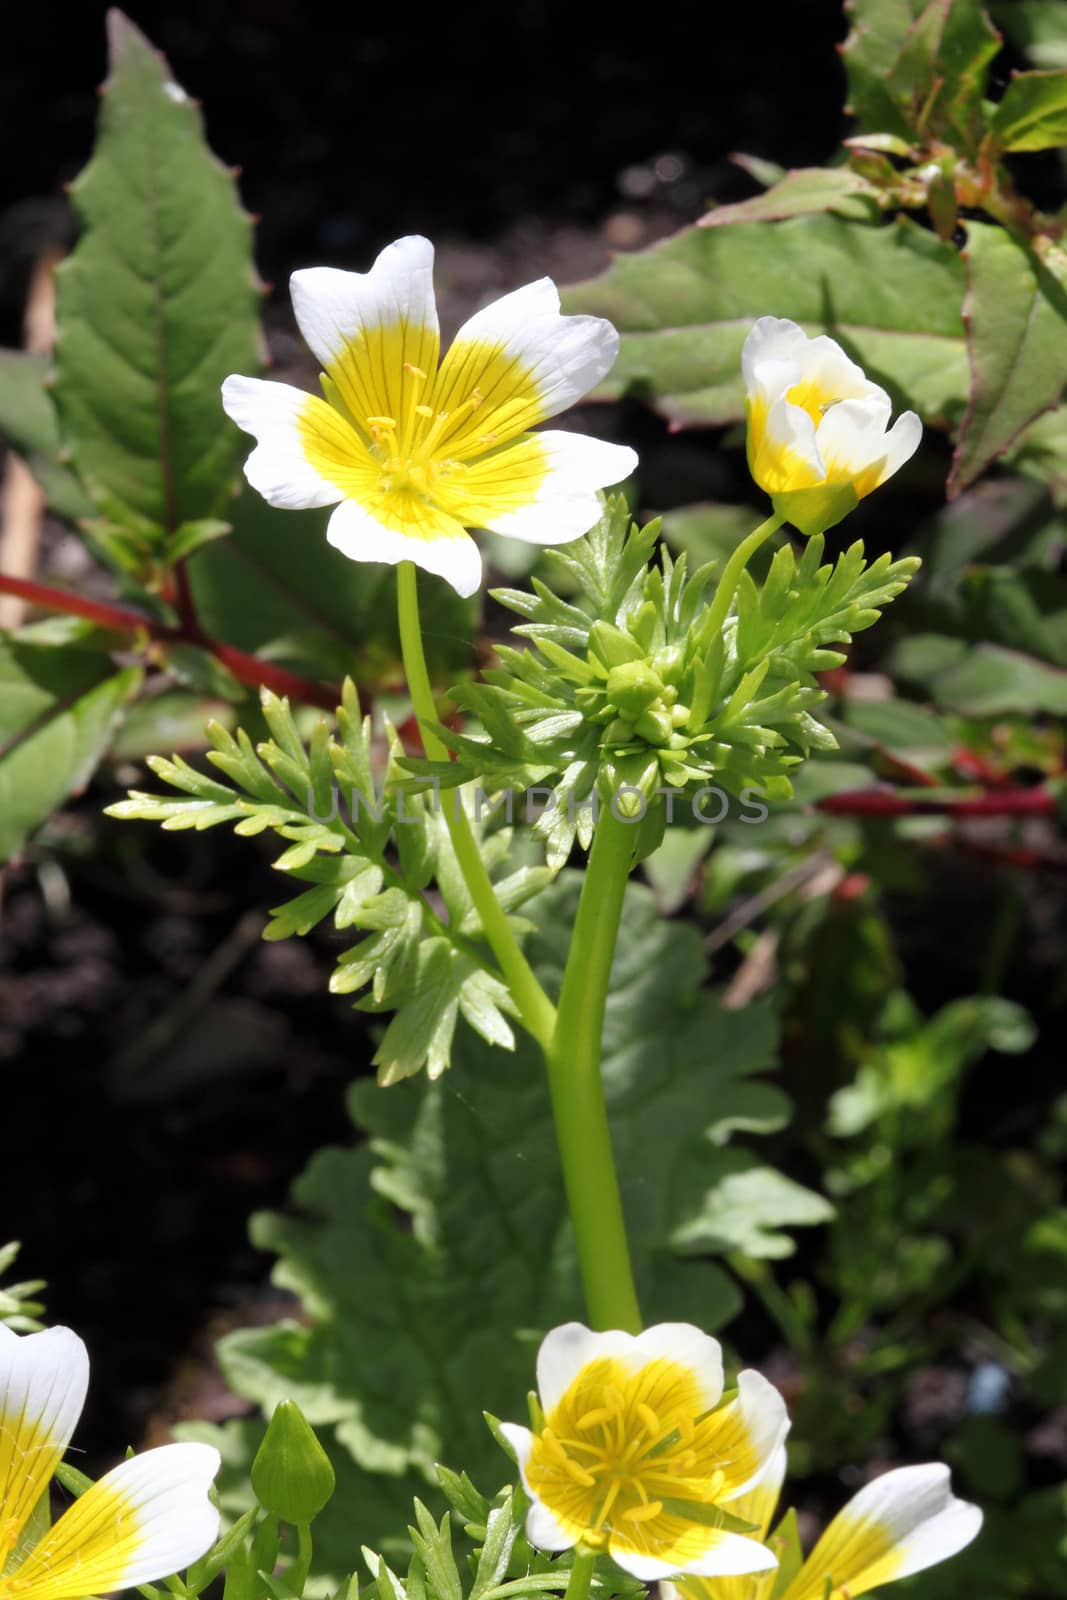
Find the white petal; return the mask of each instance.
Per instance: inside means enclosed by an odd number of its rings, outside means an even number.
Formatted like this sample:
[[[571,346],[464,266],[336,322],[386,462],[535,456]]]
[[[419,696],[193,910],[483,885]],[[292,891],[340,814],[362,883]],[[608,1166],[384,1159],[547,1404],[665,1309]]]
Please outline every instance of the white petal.
[[[537,415],[542,420],[562,412],[593,389],[612,367],[619,349],[619,336],[613,325],[605,319],[587,315],[561,315],[558,291],[551,279],[544,278],[507,294],[474,315],[460,329],[442,369],[442,384],[447,383],[449,371],[460,368],[464,350],[473,343],[496,348],[512,360],[532,381],[538,393]],[[485,395],[487,412],[497,398],[491,393]]]
[[[701,1388],[704,1409],[710,1409],[718,1403],[723,1391],[722,1349],[718,1341],[693,1325],[682,1323],[667,1323],[653,1326],[637,1336],[635,1344],[643,1360],[666,1359],[681,1365],[694,1374]]]
[[[551,1330],[542,1341],[536,1363],[537,1387],[541,1405],[547,1416],[553,1410],[579,1373],[590,1361],[613,1358],[626,1358],[632,1355],[635,1340],[633,1336],[618,1330],[595,1332],[578,1322],[571,1322]]]
[[[777,1559],[772,1551],[752,1538],[725,1531],[708,1529],[708,1543],[702,1556],[686,1559],[686,1572],[695,1576],[706,1577],[742,1575],[771,1569],[777,1566]],[[619,1566],[641,1580],[650,1582],[676,1575],[677,1568],[651,1555],[616,1549],[613,1544],[609,1544],[610,1553]]]
[[[529,1541],[535,1548],[547,1551],[557,1551],[572,1547],[576,1542],[577,1537],[575,1533],[566,1529],[540,1500],[535,1499],[528,1513],[526,1523],[526,1535]]]
[[[765,371],[768,365],[783,365],[796,371],[793,382],[799,374],[799,364],[803,348],[807,342],[807,337],[799,326],[789,319],[766,316],[757,320],[747,335],[742,350],[742,370],[746,388],[751,395],[759,388],[766,388]]]
[[[816,442],[830,479],[858,476],[867,468],[883,459],[888,448],[885,430],[889,415],[888,404],[884,407],[877,399],[847,399],[831,406],[824,415],[816,431]]]
[[[247,459],[244,469],[247,480],[271,505],[285,509],[301,509],[336,504],[343,492],[319,473],[307,459],[297,423],[312,396],[289,385],[232,375],[221,385],[224,410],[241,429],[257,438],[257,447]]]
[[[795,323],[787,319],[765,317],[758,320],[747,337],[742,352],[742,368],[749,395],[763,393],[769,401],[795,384],[812,385],[829,399],[878,398],[884,404],[887,421],[889,413],[889,400],[884,391],[868,379],[860,366],[851,360],[836,341],[824,334],[810,337]]]
[[[434,246],[422,236],[406,236],[385,247],[366,274],[331,268],[305,268],[292,274],[290,285],[294,312],[303,337],[322,365],[330,368],[359,330],[407,324],[414,329],[431,329],[436,337],[438,326],[433,286]]]
[[[885,463],[881,473],[880,482],[884,482],[912,457],[921,442],[922,424],[916,413],[908,411],[900,415],[886,436],[887,450]]]
[[[20,1531],[63,1455],[84,1405],[88,1382],[88,1355],[83,1341],[69,1328],[58,1327],[20,1337],[7,1330],[0,1344],[0,1523],[12,1521],[14,1533]]]
[[[583,435],[554,430],[534,435],[544,446],[548,460],[548,472],[534,499],[521,509],[503,514],[487,522],[486,526],[499,534],[538,544],[564,544],[581,536],[600,519],[604,508],[595,491],[623,481],[635,470],[638,457],[632,449]]]
[[[530,1429],[522,1425],[507,1423],[500,1423],[500,1431],[511,1445],[515,1452],[518,1466],[528,1493],[533,1493],[526,1482],[525,1471],[534,1443],[534,1435]]]
[[[388,528],[354,500],[344,500],[329,518],[326,535],[328,542],[350,559],[394,565],[407,560],[447,580],[461,596],[469,596],[478,590],[482,576],[481,555],[473,539],[456,523],[454,533],[422,537]]]
[[[858,398],[878,399],[883,404],[887,419],[891,405],[885,391],[868,379],[862,368],[848,357],[839,344],[827,335],[818,335],[807,340],[799,353],[802,383],[811,384],[835,399]]]
[[[723,1502],[731,1501],[756,1485],[772,1470],[790,1427],[790,1422],[783,1397],[760,1373],[746,1368],[739,1373],[737,1383],[738,1393],[733,1405],[737,1410],[757,1465],[738,1483],[731,1483],[729,1493],[723,1495]]]
[[[122,1588],[168,1576],[196,1560],[208,1550],[218,1534],[219,1516],[207,1493],[220,1464],[219,1452],[209,1445],[191,1442],[164,1446],[123,1462],[94,1484],[62,1515],[18,1569],[18,1576],[35,1600],[75,1600],[79,1596]]]

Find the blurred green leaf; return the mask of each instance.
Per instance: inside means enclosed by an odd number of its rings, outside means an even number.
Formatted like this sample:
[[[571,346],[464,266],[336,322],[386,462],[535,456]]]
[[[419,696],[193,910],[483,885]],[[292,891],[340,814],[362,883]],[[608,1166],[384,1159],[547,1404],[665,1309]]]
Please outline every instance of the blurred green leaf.
[[[689,554],[693,567],[712,560],[724,564],[741,540],[751,533],[761,514],[752,507],[728,503],[698,502],[663,513],[662,534],[673,550],[683,550]],[[780,530],[764,543],[746,568],[758,579],[763,580],[773,555],[789,536]]]
[[[831,168],[804,168],[791,170],[777,183],[751,199],[714,208],[699,220],[699,227],[714,227],[744,222],[777,221],[797,216],[830,211],[868,221],[877,210],[878,189],[849,166]]]
[[[233,178],[204,144],[199,110],[143,35],[116,9],[108,14],[110,74],[102,94],[100,124],[93,158],[69,189],[85,231],[73,253],[57,270],[56,401],[63,435],[83,484],[105,519],[132,533],[144,547],[161,542],[185,525],[219,517],[229,497],[241,440],[223,417],[218,387],[229,372],[253,373],[259,368],[258,289],[251,258],[251,219],[240,207]]]
[[[1067,142],[1067,70],[1019,73],[1015,75],[998,105],[991,122],[991,129],[1004,149],[1015,152],[1057,148]]]
[[[331,681],[351,673],[362,684],[399,671],[394,569],[384,565],[351,561],[325,542],[326,511],[290,511],[273,508],[247,487],[224,511],[233,529],[231,537],[199,549],[189,567],[194,599],[205,630],[233,644]],[[420,611],[430,671],[439,682],[469,667],[477,602],[461,599],[449,585],[431,575],[419,574]]]
[[[827,215],[776,223],[746,223],[723,228],[689,228],[645,250],[618,257],[602,276],[570,288],[565,294],[566,310],[597,313],[612,319],[622,335],[620,357],[599,393],[610,398],[632,391],[647,397],[671,422],[711,424],[740,420],[745,414],[740,358],[743,342],[755,318],[770,313],[795,319],[809,332],[828,331],[871,376],[930,421],[952,421],[961,415],[970,380],[960,308],[964,288],[963,267],[955,250],[905,219],[884,227],[867,226]]]
[[[50,508],[60,517],[72,521],[92,513],[93,507],[74,475],[61,461],[61,446],[54,404],[45,384],[49,368],[49,358],[41,354],[0,349],[0,436],[22,456],[43,490]]]
[[[84,787],[109,745],[126,703],[140,682],[140,670],[134,667],[117,670],[107,653],[73,644],[36,644],[32,628],[15,635],[0,635],[0,864],[19,853],[30,835],[64,800]]]
[[[991,0],[989,8],[997,25],[1003,28],[1010,41],[1038,67],[1044,69],[1067,68],[1067,32],[1064,28],[1062,0]]]
[[[1000,40],[978,0],[851,0],[847,8],[853,25],[842,50],[848,73],[849,107],[865,132],[897,134],[907,140],[933,135],[959,140],[966,149],[975,145],[980,125],[980,103],[986,67],[999,48]]]
[[[1041,712],[1067,717],[1067,672],[1058,670],[1021,653],[990,645],[963,651],[954,663],[945,667],[931,683],[931,691],[940,706],[974,716],[986,716],[1015,711],[1030,714]]]
[[[965,255],[968,275],[966,310],[972,377],[970,401],[961,428],[950,483],[950,494],[969,484],[996,457],[1005,451],[1034,418],[1057,404],[1067,378],[1067,256],[1063,279],[1054,274],[1049,264],[1061,258],[1048,254],[1045,263],[1000,227],[969,220]]]

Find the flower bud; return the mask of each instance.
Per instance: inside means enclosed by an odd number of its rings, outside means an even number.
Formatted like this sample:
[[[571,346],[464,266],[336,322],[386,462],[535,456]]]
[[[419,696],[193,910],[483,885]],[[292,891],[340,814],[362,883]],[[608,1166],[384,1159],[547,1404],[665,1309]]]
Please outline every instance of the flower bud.
[[[278,1404],[252,1465],[251,1480],[254,1493],[264,1509],[292,1525],[308,1524],[318,1515],[332,1496],[335,1486],[335,1473],[326,1453],[296,1403],[287,1399]]]
[[[631,661],[612,668],[609,672],[606,687],[607,697],[623,714],[635,719],[649,706],[662,695],[664,686],[657,674],[643,661]]]

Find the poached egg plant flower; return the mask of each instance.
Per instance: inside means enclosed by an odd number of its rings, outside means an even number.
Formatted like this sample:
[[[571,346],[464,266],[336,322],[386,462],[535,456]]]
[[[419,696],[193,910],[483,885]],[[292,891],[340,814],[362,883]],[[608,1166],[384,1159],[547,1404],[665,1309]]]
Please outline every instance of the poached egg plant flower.
[[[833,1519],[797,1572],[775,1600],[850,1600],[898,1578],[907,1577],[954,1555],[972,1541],[981,1527],[982,1514],[978,1507],[954,1497],[949,1488],[949,1469],[938,1462],[890,1470],[865,1485]],[[664,1587],[663,1600],[768,1600],[774,1585],[773,1575],[759,1574],[751,1578],[726,1580],[710,1585],[693,1576]],[[785,1452],[782,1448],[762,1482],[742,1497],[734,1509],[757,1526],[759,1538],[767,1538],[785,1472]]]
[[[0,1600],[76,1600],[169,1576],[202,1556],[216,1539],[220,1516],[208,1499],[208,1490],[221,1462],[217,1450],[203,1443],[178,1443],[154,1449],[122,1462],[84,1492],[32,1546],[26,1549],[26,1526],[63,1456],[84,1403],[88,1380],[88,1358],[82,1339],[64,1326],[20,1337],[0,1323]]]
[[[515,1451],[525,1489],[533,1501],[525,1529],[531,1544],[546,1551],[581,1546],[592,1551],[606,1551],[620,1567],[646,1582],[687,1571],[709,1577],[773,1569],[776,1557],[756,1538],[737,1532],[736,1503],[770,1470],[789,1426],[783,1399],[756,1371],[741,1371],[735,1393],[724,1401],[722,1354],[719,1342],[689,1324],[661,1323],[635,1336],[619,1331],[593,1332],[580,1323],[569,1323],[547,1333],[536,1360],[541,1420],[536,1430],[506,1423],[502,1430]]]
[[[603,511],[596,491],[628,477],[637,462],[633,450],[565,431],[528,431],[575,403],[601,380],[616,359],[619,335],[608,321],[592,316],[562,316],[557,288],[547,277],[507,294],[466,321],[439,366],[440,341],[432,277],[434,249],[427,239],[411,235],[385,247],[366,274],[321,267],[297,271],[290,280],[294,312],[302,334],[321,365],[324,399],[280,383],[232,375],[222,384],[223,406],[231,418],[258,441],[244,468],[248,480],[272,505],[289,509],[336,505],[327,527],[327,541],[354,560],[394,563],[409,560],[447,579],[462,596],[475,592],[481,580],[481,555],[466,529],[480,527],[535,544],[559,544],[575,540],[595,523]]]
[[[837,523],[913,456],[921,439],[921,423],[915,412],[903,412],[890,428],[890,397],[827,335],[810,337],[791,320],[767,316],[759,319],[748,334],[742,350],[742,368],[747,393],[748,461],[754,480],[771,498],[776,511],[806,536],[816,535]]]

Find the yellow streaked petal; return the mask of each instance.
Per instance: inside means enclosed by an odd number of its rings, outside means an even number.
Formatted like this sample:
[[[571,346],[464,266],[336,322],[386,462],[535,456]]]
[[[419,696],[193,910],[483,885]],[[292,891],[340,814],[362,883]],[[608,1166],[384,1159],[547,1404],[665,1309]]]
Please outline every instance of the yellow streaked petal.
[[[20,1337],[0,1324],[0,1572],[12,1551],[17,1551],[19,1535],[63,1455],[84,1404],[88,1380],[88,1356],[82,1340],[68,1328],[58,1327]]]
[[[674,1515],[663,1514],[653,1522],[615,1529],[609,1541],[609,1552],[618,1565],[643,1581],[650,1582],[681,1573],[691,1573],[711,1578],[731,1577],[771,1570],[778,1564],[774,1553],[751,1537],[712,1528]],[[650,1534],[648,1541],[641,1538],[647,1529]],[[717,1584],[712,1592],[719,1593]]]
[[[0,1596],[7,1588],[12,1600],[72,1600],[169,1576],[204,1555],[217,1535],[219,1515],[208,1499],[208,1490],[221,1462],[217,1451],[204,1444],[184,1443],[159,1448],[123,1462],[88,1489],[57,1521],[9,1578],[0,1581]]]
[[[411,368],[423,371],[427,385],[436,370],[439,353],[439,336],[432,277],[434,253],[430,242],[419,236],[408,236],[384,248],[366,274],[323,268],[304,269],[291,275],[293,310],[306,341],[335,383],[357,422],[369,415],[393,417],[418,399],[418,379],[413,384]]]
[[[465,461],[510,440],[575,403],[601,380],[612,364],[618,351],[618,333],[606,320],[589,316],[561,316],[558,292],[551,280],[543,279],[507,294],[464,323],[443,361],[430,403],[436,413],[446,412],[452,420],[441,437],[449,455]]]
[[[826,1529],[787,1591],[787,1600],[823,1600],[828,1580],[835,1596],[842,1589],[854,1597],[894,1580],[922,1570],[957,1553],[977,1535],[983,1518],[978,1508],[951,1495],[948,1468],[938,1463],[889,1471],[862,1488]]]
[[[719,1500],[732,1511],[734,1501],[757,1485],[773,1468],[789,1427],[784,1401],[776,1389],[759,1373],[747,1369],[738,1374],[737,1395],[729,1404],[722,1406],[698,1424],[692,1447],[715,1462],[725,1478]]]

